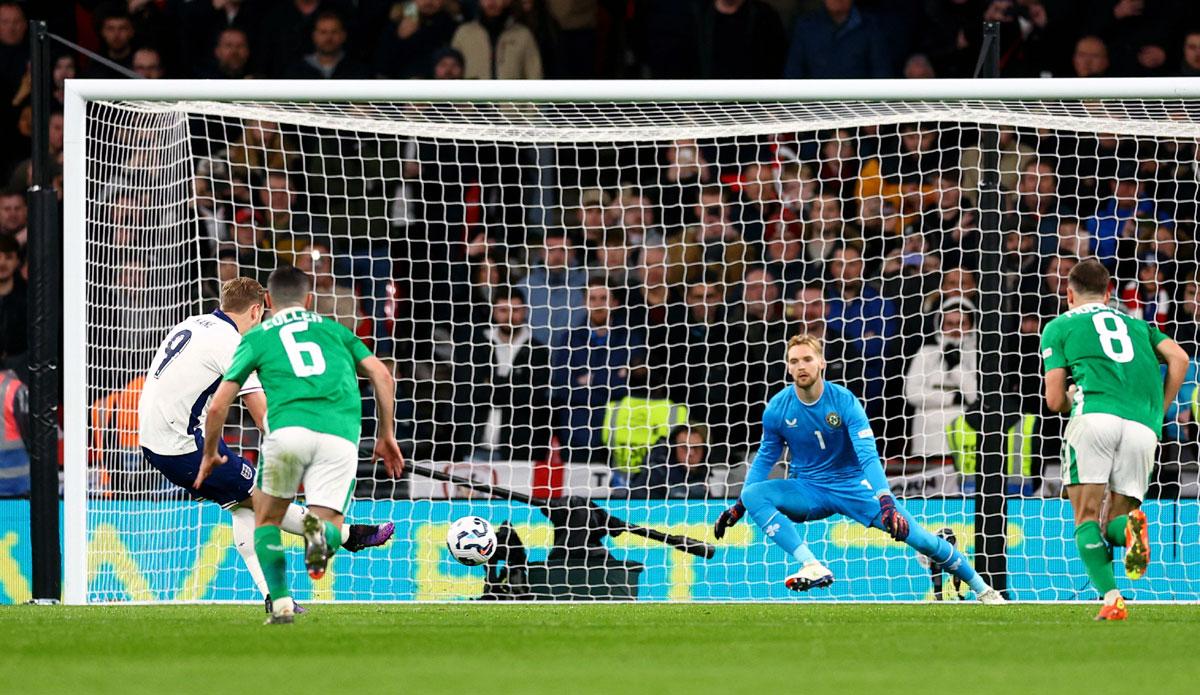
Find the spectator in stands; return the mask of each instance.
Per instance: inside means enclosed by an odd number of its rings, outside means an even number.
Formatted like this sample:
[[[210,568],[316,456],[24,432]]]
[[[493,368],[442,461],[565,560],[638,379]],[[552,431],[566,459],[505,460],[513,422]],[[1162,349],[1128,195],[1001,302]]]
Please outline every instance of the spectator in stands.
[[[699,77],[713,79],[773,79],[781,76],[787,49],[787,42],[783,25],[775,8],[763,0],[710,0],[699,13]]]
[[[493,461],[523,461],[544,460],[547,456],[552,434],[550,397],[551,371],[551,349],[534,338],[527,322],[528,310],[521,293],[500,285],[491,291],[491,310],[487,323],[477,326],[472,339],[458,344],[454,360],[455,448],[454,458]]]
[[[243,79],[250,70],[244,63],[239,69],[230,69],[238,62],[230,53],[239,50],[244,54],[243,60],[248,60],[251,46],[256,44],[265,4],[240,0],[194,0],[183,4],[178,10],[179,56],[185,60],[180,67],[194,71],[197,76],[218,79]],[[226,31],[238,31],[239,37],[226,36]],[[210,61],[216,52],[216,71]],[[221,70],[222,63],[226,63],[226,68]],[[223,61],[222,52],[227,56]]]
[[[675,428],[670,435],[667,468],[667,497],[674,499],[687,499],[702,500],[708,498],[708,459],[707,428],[702,425],[691,424]]]
[[[1106,41],[1111,50],[1112,61],[1122,75],[1135,76],[1160,74],[1167,57],[1165,47],[1169,45],[1168,39],[1175,34],[1177,28],[1173,24],[1177,10],[1166,3],[1142,0],[1110,0],[1106,2],[1090,3],[1089,10],[1084,16],[1086,30]]]
[[[1035,246],[1041,254],[1053,253],[1057,244],[1059,222],[1063,216],[1072,215],[1073,211],[1058,195],[1058,177],[1049,162],[1040,160],[1030,160],[1023,167],[1014,192],[1006,197],[1005,206],[1008,211],[1002,224],[1005,229],[1017,230],[1024,234],[1034,234],[1039,241]]]
[[[1180,76],[1200,76],[1200,31],[1192,31],[1187,33],[1184,39],[1180,72]]]
[[[602,244],[596,250],[596,264],[591,271],[592,276],[602,279],[612,290],[626,291],[637,281],[632,272],[636,265],[635,254],[624,231],[619,229],[607,231]]]
[[[644,326],[646,331],[647,361],[651,376],[663,382],[650,384],[655,388],[666,383],[682,383],[684,366],[682,360],[687,317],[687,309],[671,278],[669,249],[660,243],[641,248],[639,263],[635,269],[636,282],[630,291],[626,302],[630,310],[630,326]]]
[[[29,438],[28,390],[14,371],[0,367],[0,498],[23,496],[28,494],[30,486],[29,461],[25,443]],[[5,262],[0,258],[0,267]]]
[[[1057,231],[1057,254],[1078,259],[1083,259],[1091,254],[1092,240],[1086,229],[1079,223],[1078,219],[1071,217],[1066,217],[1059,220]]]
[[[292,132],[285,133],[280,124],[267,121],[244,120],[240,141],[232,142],[224,152],[218,153],[217,160],[223,160],[229,163],[229,177],[235,182],[244,183],[252,181],[265,172],[284,173],[302,169],[300,144]]]
[[[114,3],[102,7],[97,13],[97,27],[103,48],[98,52],[110,61],[131,70],[135,43],[135,29],[132,19],[123,5]],[[118,78],[124,76],[97,62],[93,62],[80,75],[85,78]]]
[[[239,208],[233,214],[231,234],[233,242],[233,248],[237,254],[237,262],[243,273],[259,279],[265,279],[266,275],[278,264],[273,248],[269,229],[261,225],[252,210],[248,208]]]
[[[862,376],[865,382],[860,392],[869,412],[878,404],[882,394],[885,363],[894,351],[892,341],[899,333],[899,323],[894,305],[890,300],[883,298],[875,286],[864,281],[862,253],[855,247],[847,245],[837,249],[828,264],[829,276],[826,299],[828,326],[850,342],[854,352],[864,357]]]
[[[693,139],[681,139],[661,149],[661,167],[657,169],[658,196],[662,211],[662,223],[668,233],[674,232],[680,226],[698,221],[698,216],[692,213],[691,207],[697,204],[701,187],[712,183],[713,171],[702,148]]]
[[[588,282],[587,270],[576,266],[573,240],[562,228],[550,228],[545,235],[540,262],[532,268],[522,284],[522,288],[529,310],[529,323],[536,341],[552,347],[563,345],[571,327],[579,325],[585,320],[585,293]]]
[[[566,221],[570,228],[574,229],[584,243],[586,256],[590,264],[595,251],[603,242],[607,233],[606,210],[611,201],[607,193],[600,189],[589,189],[582,192],[577,207],[568,214]]]
[[[1200,357],[1200,279],[1194,276],[1182,283],[1181,301],[1175,305],[1175,314],[1168,334],[1186,350],[1194,358]]]
[[[55,105],[59,108],[63,108],[65,104],[65,80],[76,78],[76,61],[74,55],[70,54],[66,54],[56,57],[52,69],[52,77],[54,84],[54,88],[53,97]]]
[[[1165,329],[1171,313],[1171,302],[1164,285],[1166,279],[1161,269],[1158,257],[1151,252],[1141,256],[1136,280],[1131,280],[1119,290],[1118,299],[1126,313],[1155,325],[1161,329]]]
[[[7,140],[9,130],[13,127],[16,115],[14,109],[23,99],[17,94],[26,75],[29,57],[27,42],[28,25],[23,5],[12,1],[6,0],[0,3],[0,131]]]
[[[911,456],[927,458],[947,456],[950,452],[947,436],[947,426],[964,413],[964,407],[974,403],[978,396],[978,355],[974,325],[975,306],[963,299],[955,298],[948,301],[940,308],[936,322],[940,324],[937,335],[917,352],[910,361],[904,380],[905,398],[914,412],[909,443]]]
[[[1043,321],[1047,321],[1062,314],[1067,310],[1066,293],[1068,285],[1067,279],[1070,271],[1077,263],[1076,259],[1060,256],[1052,256],[1046,261],[1044,270],[1042,274],[1043,280],[1040,296],[1034,295],[1035,303],[1037,307],[1033,313],[1040,317]],[[1027,311],[1022,313],[1031,313]]]
[[[1096,36],[1089,35],[1081,38],[1077,41],[1072,61],[1075,77],[1102,77],[1107,75],[1110,67],[1108,49],[1104,41]]]
[[[1131,176],[1120,176],[1110,182],[1109,188],[1111,196],[1097,212],[1096,216],[1088,221],[1087,229],[1093,240],[1093,253],[1113,272],[1119,258],[1132,257],[1132,250],[1124,248],[1135,242],[1136,218],[1140,215],[1152,216],[1154,208],[1153,201],[1144,195],[1142,183]]]
[[[376,52],[376,73],[391,79],[423,78],[433,73],[436,65],[434,61],[438,51],[449,44],[461,20],[457,13],[451,11],[446,0],[412,0],[404,3],[397,3],[392,6],[391,23],[382,33]]]
[[[152,47],[143,47],[133,52],[131,67],[133,71],[145,79],[162,79],[165,75],[160,54],[158,50]]]
[[[515,20],[510,11],[512,0],[479,0],[480,15],[474,20],[459,26],[450,44],[465,57],[464,76],[468,79],[543,79],[543,69],[539,48],[532,32],[526,27]]]
[[[270,77],[284,77],[290,66],[299,62],[313,47],[312,41],[316,19],[327,11],[339,12],[343,18],[349,16],[350,4],[341,0],[282,0],[273,4],[263,17],[260,41],[254,48],[262,63],[256,71]]]
[[[27,239],[28,211],[24,192],[19,189],[0,190],[0,238],[10,238],[18,245],[23,255]]]
[[[270,171],[264,178],[264,185],[258,189],[258,202],[261,207],[266,209],[266,225],[275,232],[272,245],[281,255],[281,260],[290,261],[292,252],[305,245],[306,240],[314,236],[323,237],[328,233],[326,219],[316,218],[301,210],[298,203],[299,197],[287,175],[281,171]]]
[[[715,460],[727,460],[729,446],[736,446],[738,433],[729,428],[734,423],[731,408],[746,401],[742,389],[745,383],[744,369],[747,363],[738,348],[744,341],[736,312],[727,306],[729,290],[714,273],[688,287],[685,297],[688,308],[687,329],[683,359],[684,383],[673,385],[672,400],[688,404],[694,420],[709,424]]]
[[[798,287],[812,276],[818,274],[823,262],[822,258],[812,259],[803,258],[807,249],[819,254],[821,249],[819,241],[806,242],[802,235],[801,229],[812,230],[811,226],[806,228],[797,223],[775,226],[764,241],[762,261],[766,270],[782,284],[781,293],[791,296]]]
[[[21,277],[19,271],[21,263],[18,244],[10,237],[0,235],[0,369],[7,368],[24,369],[24,361],[27,348],[27,297],[25,281]]]
[[[863,13],[855,5],[853,0],[824,0],[823,8],[801,18],[796,23],[783,76],[790,79],[873,78],[891,77],[894,71],[886,49],[886,41],[872,16]]]
[[[311,37],[312,44],[314,51],[305,55],[301,60],[292,64],[284,76],[291,79],[365,79],[371,77],[370,71],[346,52],[347,31],[344,20],[337,12],[325,11],[319,14],[315,20]]]
[[[314,280],[314,312],[326,316],[332,317],[352,332],[358,334],[359,325],[363,318],[359,303],[359,299],[351,284],[337,282],[333,273],[333,257],[328,245],[321,242],[306,247],[295,254],[294,265],[309,274]],[[367,337],[371,333],[366,331]]]
[[[434,53],[431,61],[433,65],[432,78],[440,80],[464,79],[465,61],[463,54],[455,48],[446,47]]]
[[[606,404],[624,396],[631,363],[643,360],[644,340],[640,330],[632,330],[624,323],[618,300],[601,278],[588,281],[586,296],[586,317],[584,323],[570,329],[556,359],[556,402],[564,406],[559,419],[560,439],[567,445],[570,462],[608,462],[604,451],[603,422]]]
[[[747,444],[759,441],[761,437],[761,417],[767,401],[787,378],[785,361],[787,341],[790,333],[780,286],[777,278],[768,270],[760,266],[754,266],[747,270],[743,282],[741,321],[746,354],[751,355],[745,368],[746,394],[741,403],[733,404],[731,420],[748,428],[746,432],[735,431],[735,441],[740,435]]]
[[[609,485],[632,498],[665,497],[670,470],[670,438],[673,431],[688,422],[688,408],[669,399],[661,378],[652,376],[649,365],[639,363],[630,366],[627,393],[606,405],[603,428],[604,441],[609,451],[612,471]]]
[[[251,50],[248,35],[243,29],[235,27],[229,27],[222,30],[218,35],[212,51],[212,64],[201,71],[201,76],[210,79],[244,79],[250,75]]]
[[[719,188],[711,187],[702,190],[700,202],[694,211],[701,223],[686,230],[682,237],[683,242],[691,247],[693,256],[702,266],[702,273],[711,271],[720,282],[730,284],[740,282],[745,264],[750,258],[751,253],[741,234],[730,220],[730,206],[723,204],[723,194]]]
[[[933,79],[937,77],[936,72],[928,56],[922,53],[918,53],[909,56],[905,63],[902,74],[905,79]]]

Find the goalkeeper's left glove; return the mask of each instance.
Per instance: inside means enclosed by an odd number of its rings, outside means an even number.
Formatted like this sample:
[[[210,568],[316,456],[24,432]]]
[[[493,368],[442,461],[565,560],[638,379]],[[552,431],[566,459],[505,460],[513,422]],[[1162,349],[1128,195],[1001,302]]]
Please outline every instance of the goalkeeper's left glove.
[[[890,495],[883,495],[879,500],[882,524],[890,537],[897,541],[904,541],[909,533],[909,526],[907,520],[897,507],[894,498]]]
[[[714,534],[717,539],[723,538],[726,530],[730,527],[738,523],[746,511],[744,506],[739,499],[733,506],[722,512],[717,521],[714,528]]]

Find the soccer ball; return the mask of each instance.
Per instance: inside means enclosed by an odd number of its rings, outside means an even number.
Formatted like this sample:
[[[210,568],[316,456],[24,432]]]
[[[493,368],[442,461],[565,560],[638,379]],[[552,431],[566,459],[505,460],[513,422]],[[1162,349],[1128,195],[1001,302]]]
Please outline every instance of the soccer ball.
[[[472,566],[483,564],[494,554],[497,544],[497,538],[489,522],[478,516],[467,516],[455,520],[450,526],[447,536],[447,546],[454,557],[462,564]]]

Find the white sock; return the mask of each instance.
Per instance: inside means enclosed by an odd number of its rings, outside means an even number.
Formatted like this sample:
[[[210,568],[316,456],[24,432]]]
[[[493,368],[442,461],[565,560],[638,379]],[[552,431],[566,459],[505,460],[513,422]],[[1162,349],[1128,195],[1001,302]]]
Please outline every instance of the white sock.
[[[293,503],[288,506],[281,524],[282,530],[294,535],[303,535],[303,517],[308,511],[304,506]],[[341,529],[341,536],[343,544],[349,539],[349,524],[343,523]]]
[[[254,541],[255,521],[253,509],[238,507],[231,510],[232,516],[232,525],[235,547],[249,571],[256,586],[264,598],[268,595],[267,584],[256,555]]]
[[[1117,600],[1123,597],[1118,589],[1114,589],[1107,592],[1104,596],[1104,605],[1112,605],[1116,604]]]

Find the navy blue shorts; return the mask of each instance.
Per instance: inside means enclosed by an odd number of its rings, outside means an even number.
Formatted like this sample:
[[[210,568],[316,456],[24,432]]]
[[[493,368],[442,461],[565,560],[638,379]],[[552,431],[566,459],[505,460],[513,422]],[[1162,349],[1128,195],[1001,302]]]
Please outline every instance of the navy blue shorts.
[[[196,452],[170,456],[159,455],[143,447],[142,450],[147,461],[171,482],[200,498],[210,500],[227,509],[251,497],[255,474],[255,467],[239,455],[232,452],[223,440],[218,443],[218,451],[228,459],[224,464],[216,466],[198,489],[193,486],[203,455],[203,437],[198,431],[195,435],[198,447]]]

